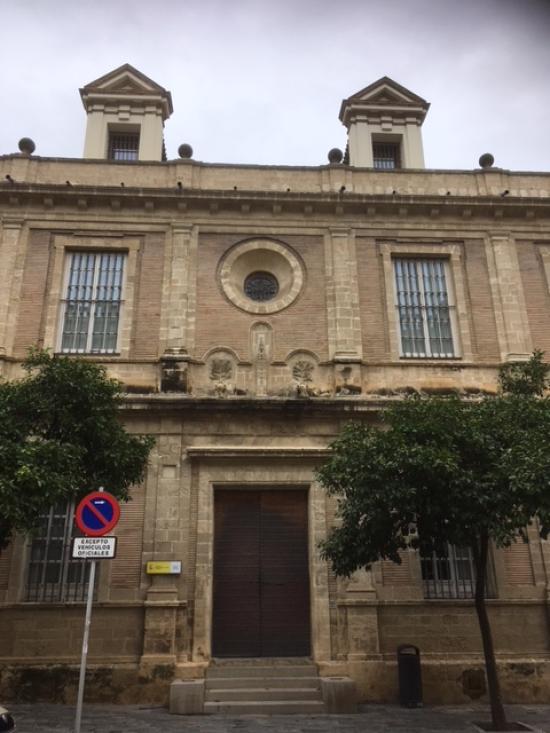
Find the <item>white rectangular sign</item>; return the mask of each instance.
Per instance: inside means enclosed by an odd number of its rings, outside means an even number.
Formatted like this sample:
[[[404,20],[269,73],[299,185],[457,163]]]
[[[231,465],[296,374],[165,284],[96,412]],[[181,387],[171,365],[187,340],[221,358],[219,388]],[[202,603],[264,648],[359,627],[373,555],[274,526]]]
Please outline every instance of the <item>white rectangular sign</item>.
[[[116,537],[82,537],[74,538],[72,552],[73,559],[111,559],[115,557],[116,551]]]

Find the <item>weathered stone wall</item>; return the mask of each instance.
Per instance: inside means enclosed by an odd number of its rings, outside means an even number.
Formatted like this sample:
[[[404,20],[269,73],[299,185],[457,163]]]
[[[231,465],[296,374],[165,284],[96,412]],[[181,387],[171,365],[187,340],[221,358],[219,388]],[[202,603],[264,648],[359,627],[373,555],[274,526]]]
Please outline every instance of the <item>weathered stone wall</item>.
[[[22,604],[2,608],[0,615],[0,655],[2,659],[31,665],[49,662],[77,663],[80,659],[84,618],[84,605],[36,604]],[[95,603],[93,613],[92,632],[90,637],[89,654],[90,663],[108,663],[135,662],[141,656],[143,631],[143,608],[139,605],[120,604],[116,607]]]

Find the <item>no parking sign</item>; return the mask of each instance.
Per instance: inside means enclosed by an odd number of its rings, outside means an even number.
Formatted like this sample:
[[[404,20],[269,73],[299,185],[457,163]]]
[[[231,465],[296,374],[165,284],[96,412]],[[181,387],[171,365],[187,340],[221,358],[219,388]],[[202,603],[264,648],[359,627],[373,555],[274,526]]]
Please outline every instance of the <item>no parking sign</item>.
[[[120,517],[120,508],[118,502],[115,497],[105,491],[91,492],[83,498],[76,509],[75,518],[76,523],[81,532],[87,536],[96,537],[103,536],[113,529]]]

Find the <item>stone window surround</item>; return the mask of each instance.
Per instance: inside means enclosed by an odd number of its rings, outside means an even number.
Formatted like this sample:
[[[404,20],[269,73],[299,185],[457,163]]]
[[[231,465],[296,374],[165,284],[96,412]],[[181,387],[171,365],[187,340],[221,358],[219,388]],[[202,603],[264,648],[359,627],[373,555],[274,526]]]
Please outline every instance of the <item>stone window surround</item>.
[[[270,314],[283,310],[295,301],[302,289],[305,281],[304,267],[299,257],[290,247],[275,240],[266,238],[256,238],[238,243],[225,253],[220,263],[218,274],[219,281],[222,291],[233,304],[246,312],[258,315]],[[256,271],[263,271],[272,274],[279,284],[279,290],[275,298],[265,301],[254,301],[246,296],[243,287],[245,278]]]
[[[134,306],[134,293],[137,270],[137,257],[141,241],[136,237],[127,237],[123,235],[76,235],[63,233],[54,235],[51,284],[47,293],[44,306],[46,315],[44,338],[44,347],[53,349],[57,353],[61,353],[60,349],[63,324],[63,311],[62,302],[67,282],[68,254],[77,251],[104,252],[118,251],[126,254],[126,266],[123,275],[122,291],[123,295],[119,326],[118,347],[116,353],[107,355],[128,359],[130,355],[130,345]],[[97,358],[99,354],[92,354]]]
[[[436,363],[459,361],[472,361],[472,346],[463,269],[463,244],[444,242],[438,243],[422,241],[414,242],[379,242],[379,250],[382,257],[386,298],[387,325],[390,344],[391,359],[397,361],[425,362]],[[399,327],[395,312],[395,291],[393,257],[401,256],[413,258],[434,257],[447,260],[449,278],[447,283],[449,294],[454,297],[455,308],[452,317],[453,340],[455,349],[455,356],[449,359],[415,358],[409,359],[401,355]]]

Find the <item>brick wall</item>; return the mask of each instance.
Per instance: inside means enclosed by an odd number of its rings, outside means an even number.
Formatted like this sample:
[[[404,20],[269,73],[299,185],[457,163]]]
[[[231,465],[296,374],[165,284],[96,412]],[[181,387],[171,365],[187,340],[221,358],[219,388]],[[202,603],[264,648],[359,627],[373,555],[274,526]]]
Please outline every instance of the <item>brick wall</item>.
[[[550,330],[548,326],[550,318],[550,297],[542,263],[536,247],[532,242],[523,241],[517,243],[518,257],[525,298],[528,319],[534,348],[550,353]]]
[[[21,294],[18,312],[14,349],[14,356],[19,357],[24,357],[29,346],[36,344],[41,336],[42,320],[47,284],[48,268],[51,250],[50,243],[50,231],[34,230],[30,232],[27,254],[25,261]]]
[[[387,317],[394,318],[396,313],[386,314],[386,299],[382,261],[376,242],[372,239],[358,238],[356,242],[359,282],[359,295],[364,358],[368,360],[383,360],[389,358],[389,345],[387,331]]]
[[[467,289],[468,287],[467,302],[470,309],[470,321],[473,327],[472,340],[474,359],[481,362],[493,362],[501,360],[496,330],[496,325],[484,242],[480,241],[469,241],[464,249],[464,255]]]
[[[158,354],[160,331],[161,299],[163,284],[164,257],[165,237],[163,233],[147,234],[142,244],[140,255],[138,261],[137,284],[135,296],[134,322],[132,326],[132,344],[131,353],[134,358],[156,358]]]
[[[223,345],[234,349],[243,360],[249,359],[249,336],[251,324],[260,321],[269,323],[273,327],[274,360],[284,360],[290,350],[297,349],[309,349],[314,351],[323,359],[328,358],[323,241],[320,237],[282,237],[278,239],[295,250],[303,258],[306,269],[306,276],[303,290],[294,303],[284,310],[269,316],[263,316],[246,313],[227,301],[220,289],[217,278],[217,268],[222,257],[231,246],[247,238],[239,235],[204,235],[199,238],[198,257],[196,342],[195,355],[200,358],[209,349]]]

